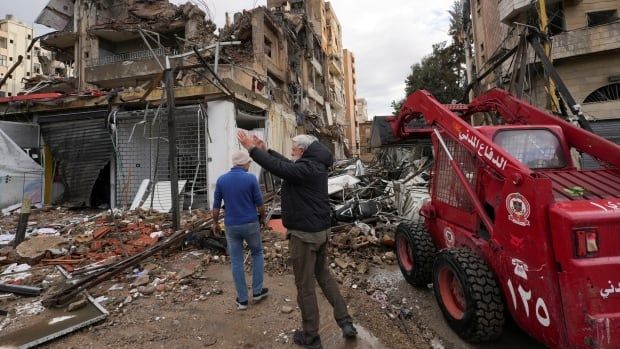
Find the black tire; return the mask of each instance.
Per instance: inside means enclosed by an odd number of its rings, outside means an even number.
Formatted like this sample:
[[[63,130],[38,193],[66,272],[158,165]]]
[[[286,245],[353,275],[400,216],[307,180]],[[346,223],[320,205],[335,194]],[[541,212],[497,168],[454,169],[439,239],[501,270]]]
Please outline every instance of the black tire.
[[[481,342],[496,339],[501,335],[504,325],[504,306],[501,291],[492,273],[483,260],[472,251],[466,248],[456,248],[452,249],[444,249],[438,254],[433,266],[433,281],[435,297],[445,318],[452,329],[463,339],[472,342]]]
[[[431,282],[433,261],[437,252],[436,248],[429,233],[426,231],[423,219],[420,219],[416,222],[399,224],[396,230],[395,237],[396,253],[399,266],[401,271],[407,282],[414,286],[425,286]]]

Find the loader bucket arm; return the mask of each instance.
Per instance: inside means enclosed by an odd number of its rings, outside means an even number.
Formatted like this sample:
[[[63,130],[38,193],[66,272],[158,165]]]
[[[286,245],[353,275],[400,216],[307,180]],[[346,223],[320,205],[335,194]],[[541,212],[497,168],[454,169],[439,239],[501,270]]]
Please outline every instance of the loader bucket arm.
[[[407,128],[407,124],[413,119],[423,117],[429,125],[447,133],[452,138],[471,152],[485,164],[504,177],[515,182],[520,182],[524,176],[531,175],[532,171],[504,150],[493,143],[489,138],[452,111],[450,106],[443,105],[428,92],[424,90],[419,90],[409,95],[402,107],[400,113],[390,121],[393,133],[397,138],[405,139],[411,136],[412,130]]]
[[[509,124],[548,125],[555,125],[561,127],[566,138],[568,144],[579,151],[586,153],[617,168],[620,168],[620,146],[597,135],[584,129],[575,126],[545,111],[516,98],[505,91],[500,89],[493,89],[475,99],[471,104],[470,112],[475,111],[482,110],[486,111],[493,110],[500,112],[505,121]]]

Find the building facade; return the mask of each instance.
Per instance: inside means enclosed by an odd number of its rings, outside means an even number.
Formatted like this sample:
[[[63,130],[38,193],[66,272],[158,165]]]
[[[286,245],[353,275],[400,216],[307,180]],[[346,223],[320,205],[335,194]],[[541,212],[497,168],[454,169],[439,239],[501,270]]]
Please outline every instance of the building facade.
[[[18,57],[23,56],[22,61],[10,75],[6,80],[4,85],[0,87],[0,96],[14,96],[24,89],[24,80],[41,73],[41,65],[39,62],[39,55],[41,51],[39,44],[36,42],[30,51],[26,52],[35,35],[33,29],[27,25],[15,19],[13,15],[7,14],[4,20],[0,20],[0,79],[4,78],[12,66],[18,61]]]
[[[372,121],[366,120],[360,121],[359,128],[360,139],[359,150],[359,157],[364,161],[370,161],[372,158],[372,154],[370,142],[371,138],[372,126]]]
[[[359,131],[358,122],[356,116],[356,80],[355,57],[351,51],[344,49],[345,96],[346,100],[346,121],[345,126],[347,143],[353,154],[358,154],[359,152],[358,146],[359,142]]]
[[[342,36],[342,31],[340,23],[334,10],[330,3],[323,0],[267,0],[267,7],[287,20],[306,27],[302,47],[307,51],[296,59],[301,62],[302,69],[306,71],[300,84],[304,97],[300,103],[300,107],[323,119],[326,128],[330,129],[330,133],[340,135],[340,140],[330,146],[337,157],[341,157],[352,154],[345,139],[344,126],[346,122],[346,105],[347,101],[345,97]],[[299,26],[294,30],[300,32]]]
[[[25,81],[45,96],[38,93],[22,97],[27,101],[18,103],[8,99],[0,100],[0,106],[8,110],[0,119],[20,120],[40,130],[36,137],[45,170],[44,187],[45,203],[52,203],[54,198],[74,206],[97,206],[162,205],[164,211],[171,198],[169,192],[173,175],[171,164],[176,163],[180,198],[185,209],[209,207],[216,179],[230,167],[230,154],[239,147],[234,136],[239,128],[266,139],[270,147],[284,154],[289,153],[294,135],[301,133],[313,134],[339,158],[348,154],[343,127],[346,104],[344,97],[344,75],[341,28],[333,9],[323,1],[282,1],[272,8],[260,7],[234,14],[219,31],[199,7],[191,3],[180,5],[167,1],[108,0],[106,6],[90,6],[89,0],[50,0],[35,21],[56,30],[41,37],[41,46],[55,52],[42,65],[49,67],[39,79]],[[176,161],[169,158],[168,99],[171,93],[175,96]],[[256,172],[268,192],[271,175],[256,168]],[[138,198],[144,188],[150,193],[150,199]]]
[[[367,102],[365,98],[356,98],[355,103],[355,117],[357,122],[355,131],[357,136],[357,144],[356,144],[358,151],[357,155],[361,155],[363,152],[362,148],[367,147],[366,142],[367,143],[362,135],[362,124],[368,121],[368,107]]]
[[[619,18],[620,0],[560,1],[546,1],[546,15],[549,19],[546,32],[550,35],[551,49],[550,58],[563,81],[592,124],[593,129],[603,135],[620,142],[620,137],[612,129],[620,130],[620,22]],[[513,23],[538,24],[527,22],[533,18],[538,18],[536,2],[521,0],[474,0],[469,3],[472,23],[471,28],[474,62],[478,73],[487,69],[499,55],[518,44],[518,27]],[[529,102],[543,108],[549,104],[545,84],[545,75],[539,62],[534,60],[530,48],[527,68],[528,76],[523,97]],[[493,87],[507,88],[510,83],[510,61],[508,61],[482,81],[480,92]]]

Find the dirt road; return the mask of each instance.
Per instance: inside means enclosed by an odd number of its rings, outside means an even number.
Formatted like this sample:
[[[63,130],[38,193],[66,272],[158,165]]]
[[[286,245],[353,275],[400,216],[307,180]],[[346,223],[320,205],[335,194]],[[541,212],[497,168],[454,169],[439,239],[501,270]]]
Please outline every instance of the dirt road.
[[[498,340],[491,343],[474,345],[466,342],[459,338],[448,326],[444,320],[430,288],[415,288],[408,284],[403,278],[397,266],[387,266],[380,269],[371,269],[368,283],[382,289],[396,299],[400,298],[413,305],[414,310],[411,321],[419,326],[425,327],[434,332],[442,345],[446,348],[489,349],[493,348],[510,349],[531,348],[546,348],[529,337],[518,328],[512,321],[508,321],[502,337]]]
[[[200,276],[208,279],[193,279],[192,284],[183,290],[164,297],[142,297],[116,311],[111,307],[107,308],[113,312],[106,322],[63,338],[50,344],[48,348],[190,348],[205,347],[228,348],[292,348],[292,331],[300,325],[300,313],[296,307],[294,282],[291,275],[275,277],[266,276],[265,284],[270,290],[270,296],[258,305],[251,305],[247,311],[235,311],[234,306],[234,287],[228,264],[210,264]],[[361,336],[355,341],[346,341],[342,338],[340,330],[331,317],[331,309],[324,297],[319,296],[322,319],[320,332],[326,348],[381,348],[386,347],[362,326],[357,326]],[[110,287],[111,283],[107,283],[92,293],[96,294]],[[289,314],[281,312],[284,306],[291,306],[294,310]],[[198,294],[194,289],[201,290]]]
[[[106,306],[112,315],[104,322],[51,343],[48,348],[192,348],[203,347],[226,348],[294,348],[292,341],[292,331],[300,325],[300,314],[296,306],[294,285],[292,275],[266,275],[265,286],[270,288],[270,297],[242,312],[234,310],[234,287],[228,263],[212,263],[198,271],[188,282],[162,294],[140,297],[120,307],[114,302]],[[431,291],[416,289],[404,283],[396,266],[387,266],[371,270],[365,288],[344,289],[343,293],[357,322],[360,335],[356,341],[345,341],[332,318],[330,306],[318,290],[321,313],[321,335],[325,348],[504,348],[541,347],[512,326],[508,328],[506,335],[499,341],[485,346],[472,346],[462,341],[447,327],[436,305]],[[411,318],[404,320],[389,317],[389,312],[375,296],[368,295],[368,288],[385,292],[391,300],[398,299],[413,310]],[[167,262],[160,275],[179,270],[185,266],[200,263],[201,256],[186,254]],[[128,287],[114,292],[106,291],[115,283],[111,281],[92,291],[93,295],[107,295],[113,299],[122,299],[130,294]],[[289,314],[282,311],[287,307],[294,309]]]

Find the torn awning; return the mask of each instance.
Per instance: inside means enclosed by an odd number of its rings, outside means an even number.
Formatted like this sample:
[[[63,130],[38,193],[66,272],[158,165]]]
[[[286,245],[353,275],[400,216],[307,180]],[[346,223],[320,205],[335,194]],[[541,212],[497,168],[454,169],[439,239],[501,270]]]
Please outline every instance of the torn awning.
[[[43,169],[18,146],[5,132],[0,129],[0,209],[17,203],[21,203],[24,198],[30,198],[34,204],[42,201],[42,181]]]

